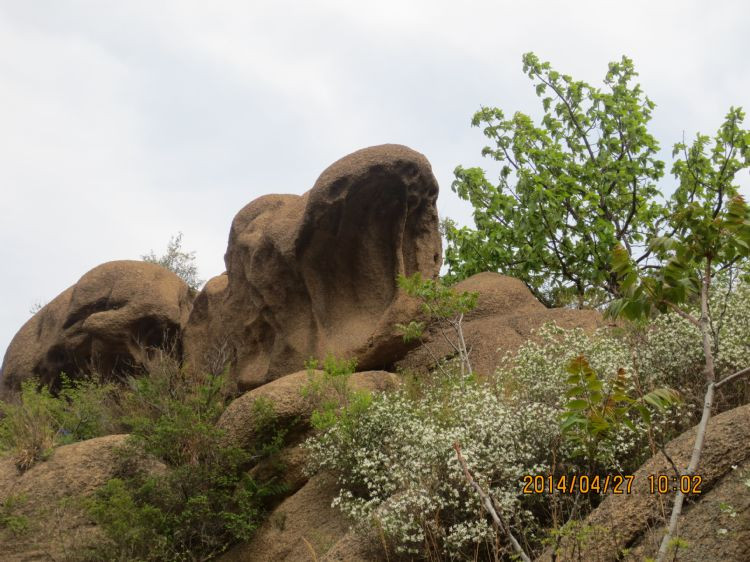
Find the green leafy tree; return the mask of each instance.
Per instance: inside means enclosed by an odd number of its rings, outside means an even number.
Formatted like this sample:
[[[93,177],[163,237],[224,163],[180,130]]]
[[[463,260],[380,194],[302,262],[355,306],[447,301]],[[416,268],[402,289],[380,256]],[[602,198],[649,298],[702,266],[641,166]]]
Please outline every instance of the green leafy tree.
[[[458,279],[483,271],[497,271],[519,278],[549,307],[577,298],[578,304],[595,303],[617,294],[617,280],[610,272],[612,249],[619,243],[640,262],[648,258],[648,250],[638,253],[644,239],[658,230],[664,209],[653,200],[659,193],[655,182],[663,175],[664,163],[656,158],[658,143],[646,128],[654,105],[632,81],[637,76],[632,61],[626,57],[609,65],[602,90],[553,70],[548,62],[541,62],[532,52],[523,55],[523,70],[534,83],[537,95],[541,98],[544,115],[539,125],[520,111],[508,119],[501,109],[484,107],[473,116],[472,126],[480,126],[495,146],[486,146],[481,153],[502,164],[497,186],[488,180],[483,169],[456,167],[453,189],[462,199],[472,202],[476,229],[458,228],[450,220],[444,224],[448,241],[446,261],[450,268],[449,278]]]
[[[740,108],[731,108],[724,122],[713,139],[699,134],[689,148],[684,142],[675,145],[674,155],[683,154],[675,163],[672,170],[680,183],[670,202],[671,236],[662,236],[651,239],[648,247],[663,264],[652,269],[639,268],[622,245],[615,246],[613,257],[613,272],[618,276],[622,297],[614,301],[608,310],[610,315],[636,319],[647,317],[654,311],[672,311],[696,326],[701,333],[706,388],[701,419],[697,431],[691,458],[682,475],[693,475],[697,469],[716,390],[726,384],[750,373],[750,366],[717,380],[714,363],[719,347],[716,326],[721,320],[722,311],[711,311],[709,297],[712,280],[721,272],[746,261],[750,254],[750,209],[740,194],[735,182],[736,174],[750,166],[750,131],[741,128],[745,116]],[[658,560],[664,559],[674,538],[685,495],[677,492],[667,531],[660,546]],[[700,316],[690,312],[690,305],[698,299]]]
[[[182,239],[183,235],[180,231],[177,236],[171,237],[164,255],[157,257],[153,250],[148,254],[141,256],[142,260],[160,265],[168,269],[178,275],[192,290],[197,290],[203,285],[204,280],[198,278],[198,270],[195,261],[195,252],[187,252],[182,249]]]

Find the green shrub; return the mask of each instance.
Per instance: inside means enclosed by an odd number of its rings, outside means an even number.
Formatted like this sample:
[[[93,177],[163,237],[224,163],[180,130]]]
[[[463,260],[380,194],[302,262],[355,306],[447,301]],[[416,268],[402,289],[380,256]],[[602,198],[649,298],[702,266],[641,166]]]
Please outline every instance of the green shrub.
[[[7,531],[14,535],[19,535],[24,533],[28,530],[29,524],[27,517],[18,513],[18,509],[26,500],[25,496],[13,495],[8,495],[0,504],[0,532]]]
[[[639,366],[625,340],[610,329],[601,329],[588,336],[581,328],[569,330],[547,323],[536,331],[533,338],[521,346],[516,353],[505,355],[496,374],[496,381],[504,395],[528,403],[543,403],[564,415],[571,393],[569,365],[578,357],[584,357],[587,363],[601,378],[603,396],[615,391],[613,384],[623,379],[624,386],[621,390],[625,395],[633,397],[644,395],[666,385],[664,379],[650,376],[650,371]],[[567,451],[567,460],[574,465],[582,464],[588,470],[633,472],[653,453],[649,438],[664,442],[676,435],[686,424],[696,407],[692,403],[682,403],[653,413],[650,420],[650,432],[641,416],[634,412],[629,423],[618,424],[607,432],[607,438],[597,442],[595,458],[584,461],[579,457],[580,449],[575,435],[568,433],[573,438]],[[622,379],[617,376],[622,371]]]
[[[55,396],[48,387],[41,386],[35,378],[23,382],[18,402],[0,402],[0,451],[8,452],[12,455],[19,470],[25,470],[49,456],[55,446],[113,433],[118,427],[113,411],[115,387],[110,384],[100,384],[89,379],[73,381],[63,374],[61,378],[61,388]]]
[[[248,539],[263,519],[269,498],[283,489],[273,482],[256,482],[245,472],[250,464],[275,452],[281,441],[273,416],[260,416],[259,440],[251,451],[225,444],[224,433],[215,426],[229,398],[224,375],[200,375],[183,370],[172,357],[163,356],[150,368],[150,376],[130,380],[130,391],[123,395],[124,423],[132,434],[121,454],[118,478],[112,479],[93,496],[88,505],[89,514],[105,533],[107,540],[91,553],[91,559],[140,560],[206,560],[222,552],[233,542]],[[162,470],[144,470],[155,459],[165,464]]]
[[[371,402],[371,394],[364,390],[352,390],[348,384],[350,375],[354,373],[356,368],[356,359],[339,359],[329,353],[322,362],[312,358],[305,363],[308,374],[308,381],[301,390],[302,396],[308,400],[312,408],[311,425],[321,432],[337,423],[346,424],[354,417],[365,411]]]

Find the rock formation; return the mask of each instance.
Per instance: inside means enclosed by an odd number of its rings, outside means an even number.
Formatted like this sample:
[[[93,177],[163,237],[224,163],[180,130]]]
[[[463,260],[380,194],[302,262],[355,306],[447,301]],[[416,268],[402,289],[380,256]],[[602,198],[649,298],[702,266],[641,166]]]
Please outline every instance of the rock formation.
[[[0,382],[0,398],[6,398],[19,389],[22,381],[35,376],[45,383],[54,383],[62,372],[74,377],[81,373],[94,371],[105,376],[131,372],[139,368],[145,347],[161,346],[177,340],[182,326],[186,323],[191,305],[188,287],[177,275],[159,265],[138,261],[114,261],[97,266],[35,314],[19,331],[13,339],[4,357]]]
[[[595,310],[549,309],[540,303],[520,280],[495,273],[486,272],[475,275],[455,285],[454,290],[478,293],[477,307],[464,317],[463,328],[473,370],[482,375],[493,374],[505,352],[514,352],[531,336],[531,332],[547,322],[554,321],[558,326],[568,329],[579,327],[590,332],[603,325],[601,315]],[[423,339],[430,352],[423,347],[412,350],[401,360],[396,363],[396,367],[422,374],[435,366],[433,357],[441,359],[451,356],[454,352],[436,327],[426,333]]]
[[[27,520],[29,526],[25,532],[15,534],[6,530],[0,524],[0,558],[5,562],[20,562],[69,559],[72,554],[81,554],[84,548],[102,539],[102,534],[86,515],[81,499],[90,495],[115,475],[117,464],[116,450],[125,442],[127,435],[109,435],[59,447],[48,460],[38,463],[25,472],[18,471],[12,458],[7,457],[0,459],[0,508],[12,501],[15,507],[10,515]],[[154,463],[143,468],[149,470],[159,471],[164,469],[163,465]]]
[[[286,468],[279,481],[287,485],[287,495],[250,541],[236,545],[219,560],[261,560],[377,561],[391,559],[382,546],[382,537],[353,533],[348,520],[330,504],[338,491],[334,475],[321,473],[310,478],[304,473],[305,451],[300,444],[308,433],[313,404],[301,393],[311,375],[300,369],[309,357],[356,358],[359,371],[348,378],[349,388],[381,392],[397,387],[401,376],[380,369],[398,367],[421,374],[454,352],[436,328],[429,328],[423,340],[430,349],[408,347],[393,325],[408,322],[419,314],[419,304],[397,289],[396,276],[419,272],[428,279],[438,275],[442,257],[436,203],[438,187],[427,160],[421,154],[401,145],[382,145],[358,151],[330,165],[305,195],[268,195],[249,203],[233,219],[225,258],[226,272],[210,280],[193,301],[187,285],[170,271],[148,262],[116,261],[94,268],[30,319],[14,338],[3,360],[0,399],[10,398],[30,376],[54,385],[62,370],[72,376],[93,371],[109,377],[138,371],[149,348],[172,343],[190,366],[218,373],[228,360],[232,378],[245,393],[229,405],[217,423],[228,444],[251,448],[256,436],[260,399],[272,408],[275,422],[286,431],[280,454],[248,468],[260,481],[277,474],[280,463]],[[19,513],[34,520],[33,535],[2,537],[2,560],[62,559],[102,536],[80,511],[70,512],[65,500],[85,497],[114,474],[114,450],[126,437],[113,435],[57,448],[51,458],[19,474],[11,458],[0,459],[0,507],[8,498],[25,497]],[[685,508],[680,532],[695,538],[696,545],[681,558],[689,561],[716,557],[729,562],[750,559],[750,493],[750,404],[714,417],[709,426],[699,473],[703,476],[705,494]],[[458,284],[455,289],[479,293],[477,308],[465,316],[463,327],[474,370],[481,375],[493,373],[505,353],[515,351],[545,322],[592,331],[603,324],[598,312],[545,308],[519,280],[493,273],[481,273]],[[636,473],[633,495],[609,496],[585,521],[593,528],[606,530],[607,539],[588,544],[580,558],[591,561],[651,557],[659,540],[660,498],[647,492],[648,474],[670,474],[672,468],[657,454]],[[685,465],[694,439],[694,429],[666,446],[677,465]],[[564,560],[575,545],[563,538],[556,560]],[[738,513],[732,518],[719,509],[727,498]]]
[[[225,256],[226,273],[210,280],[197,298],[184,335],[185,350],[191,363],[198,366],[217,349],[229,346],[232,351],[232,374],[242,390],[250,389],[300,369],[310,356],[321,358],[331,351],[340,357],[356,358],[361,369],[384,367],[408,350],[393,327],[396,322],[408,321],[416,310],[414,302],[400,294],[395,283],[398,274],[410,275],[418,271],[428,278],[437,275],[442,260],[436,205],[438,186],[426,157],[402,145],[383,145],[357,151],[332,164],[322,173],[311,190],[303,195],[267,195],[248,204],[234,217]]]

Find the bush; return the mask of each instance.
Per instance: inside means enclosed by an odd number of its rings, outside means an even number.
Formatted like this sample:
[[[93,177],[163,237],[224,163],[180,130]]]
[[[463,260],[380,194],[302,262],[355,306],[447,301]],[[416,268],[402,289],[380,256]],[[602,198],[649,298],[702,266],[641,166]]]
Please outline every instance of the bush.
[[[317,430],[322,431],[338,423],[345,424],[353,417],[366,410],[371,400],[371,394],[365,390],[352,390],[348,385],[350,375],[354,373],[356,368],[356,359],[339,359],[329,353],[322,362],[311,357],[305,364],[308,374],[308,381],[301,390],[301,394],[309,403],[311,407],[311,425]],[[322,368],[322,373],[317,371]]]
[[[257,442],[248,450],[228,445],[216,424],[232,395],[224,374],[202,374],[182,369],[172,354],[152,350],[145,376],[128,379],[122,387],[86,380],[73,382],[64,376],[57,394],[31,380],[24,383],[18,403],[1,403],[0,448],[13,454],[20,469],[25,469],[50,455],[55,446],[116,432],[130,432],[130,437],[117,454],[116,476],[81,505],[103,532],[106,539],[77,555],[82,560],[206,560],[226,549],[231,543],[249,538],[260,523],[272,498],[284,489],[273,480],[258,482],[245,472],[250,465],[277,452],[283,437],[269,404],[258,401]],[[14,504],[0,505],[0,527],[19,533],[24,522],[11,512]]]
[[[148,262],[160,265],[170,270],[180,277],[193,291],[198,291],[205,281],[198,277],[198,270],[195,261],[195,252],[187,252],[182,250],[182,239],[183,235],[181,231],[177,236],[171,237],[167,247],[166,253],[161,256],[157,256],[152,249],[150,253],[141,256],[142,260]]]
[[[183,370],[171,356],[164,355],[150,367],[150,376],[130,380],[130,391],[123,395],[124,423],[131,432],[129,442],[121,452],[118,478],[111,479],[88,503],[88,513],[105,533],[107,540],[90,553],[91,559],[136,560],[206,560],[222,552],[233,542],[248,539],[263,519],[268,500],[284,488],[272,482],[257,482],[245,472],[250,464],[270,455],[278,449],[281,439],[273,416],[260,416],[259,439],[252,451],[225,444],[224,433],[215,426],[229,398],[225,377],[221,375],[199,375]],[[148,471],[142,469],[155,459],[165,464],[164,470]]]
[[[26,470],[39,461],[47,458],[55,446],[66,444],[115,432],[117,424],[113,411],[115,387],[110,384],[100,384],[90,379],[73,381],[63,374],[61,378],[61,388],[55,396],[48,387],[41,387],[36,379],[24,381],[18,403],[0,402],[0,451],[8,452],[12,455],[19,470]]]
[[[28,530],[29,524],[28,519],[23,515],[18,512],[20,507],[26,500],[25,496],[13,495],[8,495],[4,500],[0,502],[0,538],[2,538],[2,533],[7,532],[13,535],[20,535],[24,533]]]
[[[494,393],[489,386],[456,377],[422,390],[416,398],[404,389],[374,397],[368,409],[347,424],[337,424],[307,442],[312,470],[328,469],[338,475],[342,490],[333,502],[346,514],[361,522],[375,521],[401,552],[457,555],[483,543],[492,548],[496,541],[495,532],[484,515],[473,491],[466,482],[452,447],[453,442],[460,441],[468,464],[482,487],[490,489],[502,513],[529,529],[532,518],[527,505],[521,506],[519,485],[524,474],[539,474],[548,472],[558,430],[554,410],[543,405],[518,407]]]
[[[377,525],[397,550],[430,559],[489,559],[513,555],[503,536],[498,536],[473,489],[466,483],[451,445],[458,440],[474,478],[492,497],[500,514],[528,553],[544,547],[545,535],[561,534],[564,521],[580,519],[603,498],[591,493],[576,500],[574,495],[522,494],[523,475],[598,474],[635,471],[658,447],[695,423],[703,398],[702,357],[699,333],[675,314],[663,314],[646,323],[603,329],[589,336],[580,329],[567,330],[548,324],[539,329],[515,354],[508,354],[493,378],[482,384],[472,376],[460,376],[458,366],[444,365],[447,376],[436,372],[420,379],[410,377],[399,391],[375,396],[357,411],[344,406],[307,443],[311,472],[328,470],[337,476],[341,489],[333,503],[362,526]],[[650,411],[644,421],[636,408],[626,413],[627,423],[614,424],[597,440],[594,458],[586,458],[574,437],[561,430],[572,390],[568,368],[576,357],[583,357],[600,378],[603,396],[621,384],[619,392],[647,404],[657,388],[673,387],[685,397],[684,403]],[[717,281],[710,305],[721,319],[714,325],[717,371],[729,373],[750,364],[750,286],[730,286],[726,280]],[[725,408],[747,402],[748,392],[741,381],[719,406]]]
[[[506,396],[512,396],[525,403],[542,403],[562,413],[569,400],[569,364],[578,357],[584,357],[593,369],[602,379],[602,393],[610,393],[617,374],[622,368],[625,381],[624,392],[630,396],[642,396],[667,384],[664,379],[650,376],[648,371],[633,363],[633,356],[625,340],[610,329],[602,329],[589,336],[580,328],[568,330],[547,323],[536,331],[533,339],[522,345],[516,353],[505,356],[496,374],[496,382]],[[616,427],[598,445],[595,458],[587,459],[586,470],[633,472],[654,452],[649,439],[655,439],[662,442],[670,439],[686,426],[695,405],[685,403],[655,413],[651,419],[651,432],[639,416],[630,416],[633,427],[624,424]],[[584,465],[582,460],[573,458],[576,448],[567,450],[568,461],[575,465]]]

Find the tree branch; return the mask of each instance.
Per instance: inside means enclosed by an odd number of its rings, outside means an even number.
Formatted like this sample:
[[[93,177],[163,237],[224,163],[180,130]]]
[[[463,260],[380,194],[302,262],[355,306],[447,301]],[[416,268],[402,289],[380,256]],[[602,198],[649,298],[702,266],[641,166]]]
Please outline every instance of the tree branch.
[[[704,272],[702,276],[701,297],[701,310],[700,327],[705,359],[704,371],[707,385],[702,416],[698,427],[691,457],[685,475],[692,476],[696,471],[702,451],[707,427],[711,414],[716,383],[711,342],[710,343],[708,296],[711,278],[711,260],[707,258]],[[663,562],[672,539],[676,532],[685,496],[680,488],[677,493],[671,514],[668,528],[661,542],[658,553],[657,562]]]
[[[750,367],[746,367],[748,368],[743,369],[732,374],[719,381],[714,384],[714,388],[717,389],[725,384],[750,373]]]
[[[518,556],[525,562],[531,562],[529,556],[525,553],[517,540],[512,533],[509,526],[505,525],[498,515],[494,507],[490,496],[486,494],[473,478],[461,453],[460,443],[454,441],[453,448],[455,449],[458,460],[463,470],[466,480],[475,490],[479,495],[485,508],[491,516],[496,527],[506,534]]]
[[[688,321],[695,326],[700,328],[700,322],[690,315],[685,312],[676,305],[670,301],[662,300],[661,302],[665,303],[668,307],[674,311],[680,316]]]

